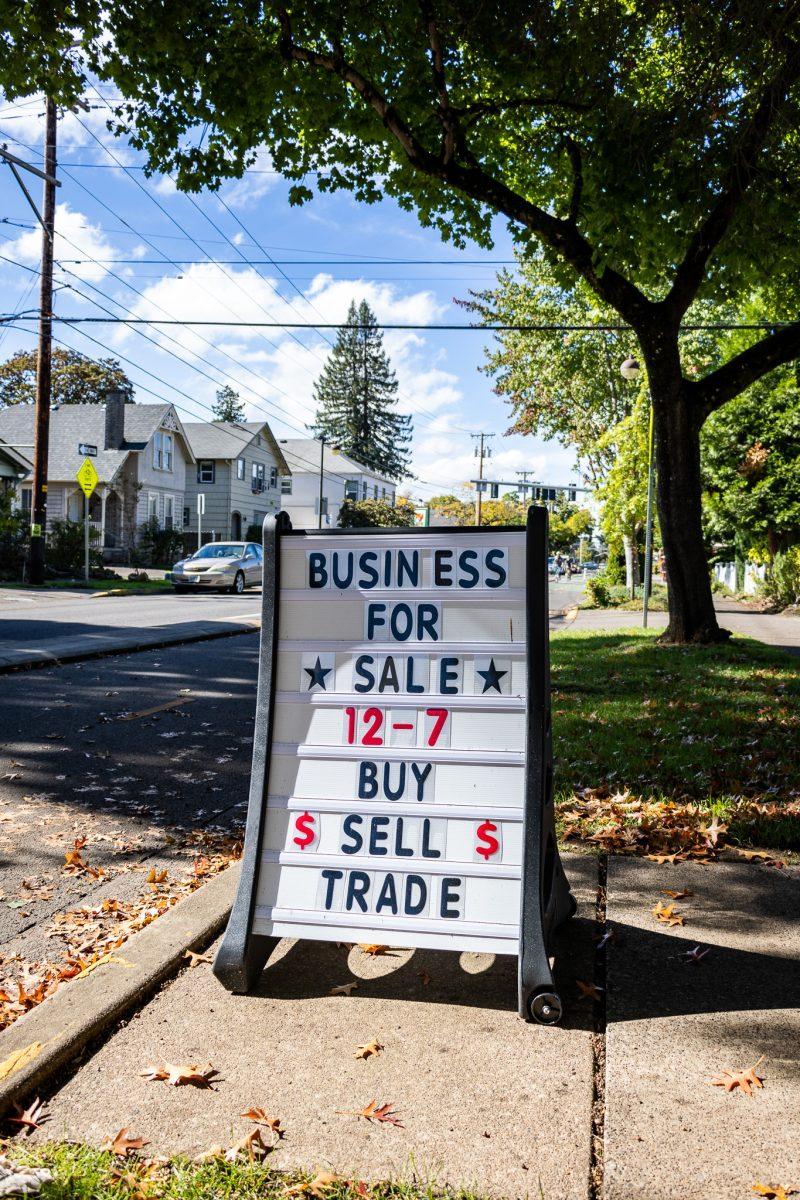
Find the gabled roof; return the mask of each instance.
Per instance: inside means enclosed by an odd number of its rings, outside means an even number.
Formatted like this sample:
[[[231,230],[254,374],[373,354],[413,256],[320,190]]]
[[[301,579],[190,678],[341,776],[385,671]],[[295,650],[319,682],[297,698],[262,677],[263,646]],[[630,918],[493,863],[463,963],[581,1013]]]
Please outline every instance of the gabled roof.
[[[255,422],[239,423],[220,421],[213,422],[186,422],[184,428],[196,459],[233,459],[239,457],[252,443],[259,434],[264,437],[277,463],[279,474],[288,475],[292,473],[279,445],[266,422]]]
[[[101,482],[110,483],[118,473],[131,451],[143,449],[168,413],[187,447],[188,457],[192,457],[186,434],[171,405],[165,403],[149,405],[131,404],[124,405],[124,444],[120,450],[105,450],[105,405],[99,404],[62,405],[50,412],[48,475],[49,482],[73,482],[84,458],[78,451],[79,443],[97,444],[98,454],[92,460]],[[34,441],[35,406],[19,404],[0,410],[0,441],[26,445]],[[32,449],[23,451],[26,457],[34,455]]]
[[[32,446],[26,446],[25,449],[9,446],[0,438],[0,456],[4,457],[17,470],[23,472],[23,475],[29,474],[32,469],[32,464],[33,450]]]
[[[280,444],[293,474],[318,474],[320,467],[320,442],[315,439],[281,439]],[[395,486],[397,481],[380,473],[340,452],[334,451],[327,442],[324,449],[324,473],[332,475],[367,475],[376,480]]]

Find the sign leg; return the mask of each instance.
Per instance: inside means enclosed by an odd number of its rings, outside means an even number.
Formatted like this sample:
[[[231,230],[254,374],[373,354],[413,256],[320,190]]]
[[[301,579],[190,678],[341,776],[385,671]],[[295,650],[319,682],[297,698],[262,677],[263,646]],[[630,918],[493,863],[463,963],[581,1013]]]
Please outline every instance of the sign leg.
[[[85,493],[84,498],[84,569],[85,579],[88,583],[90,577],[89,572],[89,497]]]

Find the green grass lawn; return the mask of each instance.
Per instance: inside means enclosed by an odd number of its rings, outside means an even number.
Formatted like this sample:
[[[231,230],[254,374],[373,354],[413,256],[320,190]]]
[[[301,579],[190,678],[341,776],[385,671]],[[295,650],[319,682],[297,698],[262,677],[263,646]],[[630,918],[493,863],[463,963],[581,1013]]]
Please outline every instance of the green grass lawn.
[[[128,594],[139,594],[160,593],[172,591],[172,585],[169,581],[162,579],[151,579],[147,581],[132,581],[124,578],[112,579],[91,579],[87,582],[83,578],[71,580],[59,580],[49,581],[41,590],[46,591],[51,589],[77,591],[87,590],[96,591],[104,591],[118,588]],[[29,589],[31,585],[19,583],[0,582],[0,589]]]
[[[7,1151],[14,1164],[48,1168],[53,1174],[52,1182],[43,1184],[41,1200],[218,1200],[285,1200],[288,1196],[315,1200],[474,1200],[474,1193],[445,1191],[420,1184],[386,1183],[372,1185],[337,1177],[322,1167],[323,1175],[276,1171],[267,1164],[239,1159],[232,1163],[217,1159],[202,1164],[180,1159],[149,1165],[147,1160],[134,1156],[126,1159],[79,1144],[54,1144],[32,1147],[15,1142]]]
[[[584,788],[611,794],[628,792],[633,800],[694,805],[731,823],[731,831],[741,843],[800,849],[800,658],[739,636],[720,646],[680,648],[658,644],[658,631],[633,630],[610,633],[559,633],[551,639],[556,802],[563,808]],[[760,814],[752,810],[760,805],[770,811]]]

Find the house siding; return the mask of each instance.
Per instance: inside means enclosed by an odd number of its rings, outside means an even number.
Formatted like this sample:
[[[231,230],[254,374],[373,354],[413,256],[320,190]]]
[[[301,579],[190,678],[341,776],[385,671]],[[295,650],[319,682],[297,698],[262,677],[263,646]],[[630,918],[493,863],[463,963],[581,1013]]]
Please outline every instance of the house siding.
[[[277,477],[275,487],[269,487],[270,471],[278,465],[263,436],[260,445],[253,439],[238,456],[245,459],[245,479],[239,480],[236,474],[236,459],[215,459],[215,484],[197,484],[197,472],[187,475],[186,498],[185,503],[189,510],[189,522],[184,529],[197,533],[197,494],[202,491],[205,495],[205,514],[202,520],[203,532],[214,531],[217,538],[232,538],[232,513],[241,513],[241,537],[245,538],[248,525],[260,522],[266,512],[277,512],[280,507],[280,481]],[[263,492],[254,493],[251,485],[253,461],[264,465],[265,488]]]

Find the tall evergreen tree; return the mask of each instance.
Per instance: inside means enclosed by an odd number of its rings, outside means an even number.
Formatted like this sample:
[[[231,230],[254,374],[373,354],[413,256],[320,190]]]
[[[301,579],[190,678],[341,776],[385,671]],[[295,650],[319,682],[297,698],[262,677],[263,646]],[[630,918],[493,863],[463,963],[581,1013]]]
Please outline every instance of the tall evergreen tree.
[[[383,345],[382,336],[369,305],[363,299],[359,306],[351,301],[346,324],[340,329],[331,355],[314,387],[317,408],[315,434],[337,443],[343,452],[378,473],[398,479],[407,473],[410,460],[411,417],[396,412],[398,383]]]
[[[245,423],[245,408],[238,393],[227,384],[216,392],[216,401],[212,408],[213,416],[215,420],[238,424]]]

